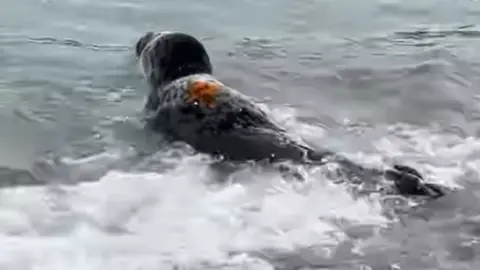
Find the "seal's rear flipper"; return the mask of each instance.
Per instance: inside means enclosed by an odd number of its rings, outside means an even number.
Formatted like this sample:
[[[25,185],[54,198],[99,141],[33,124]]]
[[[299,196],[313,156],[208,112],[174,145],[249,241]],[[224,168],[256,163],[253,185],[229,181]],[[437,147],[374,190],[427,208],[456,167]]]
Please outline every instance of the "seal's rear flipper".
[[[328,151],[319,152],[317,151],[311,151],[307,153],[307,155],[309,161],[316,165],[323,165],[327,163],[337,163],[341,168],[340,170],[344,176],[350,179],[354,177],[362,181],[366,181],[368,179],[376,179],[383,176],[388,180],[390,180],[394,182],[396,193],[405,196],[427,196],[431,198],[436,198],[444,196],[447,192],[448,188],[442,186],[437,184],[429,183],[425,183],[423,177],[419,171],[411,167],[404,165],[394,165],[391,169],[383,170],[371,168],[367,168],[358,164],[347,158]]]
[[[438,198],[443,196],[447,194],[448,188],[444,186],[437,184],[430,183],[426,183],[424,184],[426,189],[429,190],[430,197],[434,198]]]
[[[437,198],[445,195],[446,188],[440,185],[431,183],[427,183],[423,182],[423,177],[417,170],[405,165],[394,165],[392,169],[387,169],[384,174],[386,179],[394,181],[395,187],[401,195],[415,195],[428,196],[433,198]]]

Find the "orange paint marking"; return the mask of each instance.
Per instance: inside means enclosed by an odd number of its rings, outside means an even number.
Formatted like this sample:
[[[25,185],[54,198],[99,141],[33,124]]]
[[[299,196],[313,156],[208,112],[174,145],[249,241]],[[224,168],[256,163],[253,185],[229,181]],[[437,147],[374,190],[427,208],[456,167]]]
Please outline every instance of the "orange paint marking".
[[[188,89],[188,93],[187,102],[197,102],[202,104],[210,108],[214,108],[216,104],[216,99],[222,88],[222,84],[217,81],[211,81],[200,79],[190,82]]]

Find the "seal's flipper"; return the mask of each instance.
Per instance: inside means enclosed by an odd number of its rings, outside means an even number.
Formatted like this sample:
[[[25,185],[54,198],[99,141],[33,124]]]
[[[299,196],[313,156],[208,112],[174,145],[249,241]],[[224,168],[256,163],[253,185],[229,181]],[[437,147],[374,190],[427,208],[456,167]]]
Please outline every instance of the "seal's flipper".
[[[399,164],[392,166],[398,171],[406,172],[408,173],[416,176],[421,179],[423,179],[423,177],[419,171],[411,167],[404,165],[397,165]]]
[[[446,195],[447,188],[438,184],[428,183],[423,184],[425,185],[426,190],[428,190],[429,196],[433,198],[438,198],[443,196]]]
[[[308,151],[307,158],[309,162],[315,165],[323,165],[329,163],[335,163],[339,165],[338,174],[353,181],[353,179],[360,179],[360,181],[365,181],[370,180],[375,182],[375,179],[381,179],[382,176],[389,180],[393,181],[397,193],[404,196],[413,196],[411,195],[427,196],[433,198],[437,198],[446,194],[447,188],[437,184],[427,183],[424,182],[424,178],[419,171],[409,166],[396,164],[390,169],[384,171],[379,169],[365,167],[358,164],[347,158],[328,151]]]
[[[402,195],[415,195],[428,196],[433,198],[437,198],[445,195],[445,188],[444,188],[437,184],[427,183],[423,182],[423,177],[417,170],[405,165],[394,165],[393,169],[389,169],[385,171],[385,177],[389,180],[394,181],[394,185],[398,192]]]

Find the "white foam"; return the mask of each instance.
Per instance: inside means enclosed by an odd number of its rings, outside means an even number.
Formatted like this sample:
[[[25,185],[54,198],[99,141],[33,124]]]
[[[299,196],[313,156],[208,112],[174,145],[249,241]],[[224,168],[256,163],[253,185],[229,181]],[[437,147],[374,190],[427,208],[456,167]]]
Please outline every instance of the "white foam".
[[[259,269],[269,269],[266,264],[248,256],[232,258],[228,252],[256,250],[263,248],[293,249],[300,246],[322,243],[333,247],[345,237],[330,223],[319,218],[343,216],[359,222],[376,224],[385,220],[369,204],[354,202],[340,187],[320,182],[303,191],[307,195],[301,195],[290,186],[281,182],[279,175],[257,175],[258,180],[272,183],[270,188],[259,189],[257,185],[247,186],[238,184],[215,190],[209,189],[203,182],[208,175],[200,172],[206,169],[197,158],[180,160],[178,168],[166,174],[148,173],[126,173],[112,171],[96,182],[61,188],[16,188],[1,190],[0,195],[0,252],[0,264],[9,269],[25,265],[33,265],[38,269],[64,269],[68,267],[76,269],[137,269],[158,269],[159,265],[178,264],[194,265],[203,262],[223,264],[234,269],[241,264],[262,265]]]
[[[278,173],[246,171],[242,177],[253,180],[216,188],[205,185],[211,175],[200,156],[177,158],[175,169],[166,172],[128,173],[111,170],[97,181],[66,187],[20,187],[0,190],[0,269],[119,269],[170,269],[172,265],[184,265],[198,270],[212,265],[218,269],[274,269],[268,262],[251,256],[254,251],[272,249],[290,251],[314,245],[322,247],[316,251],[319,258],[331,259],[340,243],[347,241],[346,227],[364,226],[379,227],[389,223],[383,215],[377,200],[353,199],[343,186],[326,181],[319,172],[309,172],[310,182],[304,185],[294,185],[284,182]],[[378,136],[375,145],[383,154],[392,157],[406,154],[429,157],[432,162],[417,164],[421,170],[446,183],[457,184],[455,177],[461,174],[466,167],[478,171],[478,163],[475,158],[480,150],[478,141],[472,138],[465,140],[402,127],[395,135]],[[69,166],[91,167],[95,164],[114,162],[121,152],[80,160],[67,162]],[[379,163],[383,159],[371,154],[371,159]],[[339,220],[343,222],[341,227],[337,226]],[[370,156],[363,154],[362,160]]]

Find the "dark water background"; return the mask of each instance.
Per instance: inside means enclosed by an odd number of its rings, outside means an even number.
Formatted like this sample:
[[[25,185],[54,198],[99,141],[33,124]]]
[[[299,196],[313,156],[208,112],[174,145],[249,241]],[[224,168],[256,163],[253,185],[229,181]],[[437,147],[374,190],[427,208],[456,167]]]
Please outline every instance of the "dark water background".
[[[480,263],[479,156],[479,91],[480,2],[463,0],[381,1],[312,0],[170,1],[136,0],[4,0],[0,5],[0,74],[1,162],[4,167],[28,168],[35,159],[56,159],[63,169],[47,180],[82,184],[70,186],[8,187],[0,190],[0,269],[329,269],[478,269]],[[295,132],[313,142],[348,154],[360,161],[378,165],[394,158],[415,166],[432,180],[460,189],[455,194],[400,214],[385,213],[384,199],[375,194],[365,197],[352,196],[361,188],[333,184],[319,172],[306,172],[312,181],[302,186],[283,182],[280,176],[270,172],[248,170],[239,175],[240,184],[215,187],[208,185],[209,175],[203,157],[189,155],[187,150],[162,144],[161,138],[144,130],[138,116],[143,104],[146,88],[133,57],[132,45],[147,30],[171,30],[188,32],[202,39],[211,55],[217,77],[234,87],[268,104],[275,115]],[[2,185],[12,184],[7,172]]]

